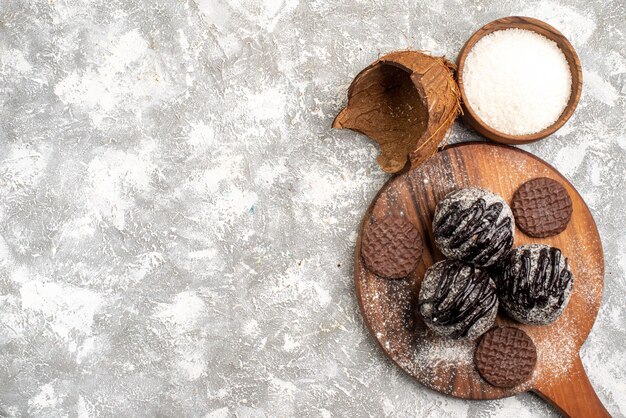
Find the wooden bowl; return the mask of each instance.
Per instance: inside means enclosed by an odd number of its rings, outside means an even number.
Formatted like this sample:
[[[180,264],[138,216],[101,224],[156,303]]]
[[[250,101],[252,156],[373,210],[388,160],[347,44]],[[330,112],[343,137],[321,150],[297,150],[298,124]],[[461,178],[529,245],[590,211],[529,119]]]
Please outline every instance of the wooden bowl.
[[[544,22],[533,18],[525,17],[511,16],[492,21],[481,28],[470,37],[461,50],[457,59],[457,79],[461,95],[464,121],[483,136],[497,142],[514,145],[527,143],[543,139],[561,128],[572,115],[579,101],[582,89],[582,71],[579,58],[570,42],[555,28]],[[536,133],[527,135],[510,135],[496,130],[483,122],[469,105],[464,89],[463,72],[466,57],[475,44],[484,36],[494,31],[516,28],[533,31],[555,42],[565,55],[570,68],[572,79],[572,89],[567,106],[554,124]]]

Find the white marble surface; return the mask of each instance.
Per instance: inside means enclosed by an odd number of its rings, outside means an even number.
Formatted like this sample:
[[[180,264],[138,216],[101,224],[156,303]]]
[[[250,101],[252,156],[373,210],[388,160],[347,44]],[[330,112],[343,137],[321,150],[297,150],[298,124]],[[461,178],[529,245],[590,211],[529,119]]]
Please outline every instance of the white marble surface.
[[[385,1],[279,0],[150,0],[1,0],[0,5],[0,416],[70,417],[123,416],[202,416],[209,417],[316,416],[525,417],[556,414],[532,394],[491,402],[469,402],[448,398],[421,387],[391,364],[374,345],[361,320],[353,292],[351,260],[357,227],[368,204],[387,177],[375,164],[375,145],[355,132],[330,130],[332,118],[345,102],[347,86],[358,71],[382,53],[408,46],[455,58],[464,41],[482,24],[505,15],[520,14],[547,20],[571,39],[583,63],[585,84],[581,102],[572,120],[552,138],[524,147],[557,167],[574,183],[593,211],[604,243],[607,275],[603,305],[582,355],[591,380],[609,411],[616,417],[626,416],[626,155],[626,13],[624,1],[504,0],[490,6],[478,0]],[[452,142],[478,138],[459,124],[453,127]]]

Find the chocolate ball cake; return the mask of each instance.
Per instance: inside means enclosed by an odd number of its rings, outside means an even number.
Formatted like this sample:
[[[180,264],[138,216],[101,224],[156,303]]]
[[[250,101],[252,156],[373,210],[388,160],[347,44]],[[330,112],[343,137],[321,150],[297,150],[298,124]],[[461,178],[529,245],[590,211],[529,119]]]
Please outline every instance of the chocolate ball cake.
[[[428,269],[422,282],[418,298],[419,311],[426,325],[436,333],[454,338],[475,338],[481,335],[491,328],[494,323],[498,308],[498,302],[495,284],[486,272],[463,262],[451,260],[446,260],[435,263]]]
[[[450,259],[462,260],[483,267],[492,265],[498,262],[512,247],[514,238],[514,220],[510,207],[501,197],[491,192],[478,188],[465,188],[449,194],[437,204],[433,222],[433,229],[436,244],[442,253]]]
[[[554,322],[561,314],[565,308],[570,298],[573,282],[573,276],[568,267],[568,260],[564,257],[559,249],[541,244],[529,244],[512,249],[500,265],[496,280],[501,304],[508,315],[519,322],[535,325],[544,325]]]

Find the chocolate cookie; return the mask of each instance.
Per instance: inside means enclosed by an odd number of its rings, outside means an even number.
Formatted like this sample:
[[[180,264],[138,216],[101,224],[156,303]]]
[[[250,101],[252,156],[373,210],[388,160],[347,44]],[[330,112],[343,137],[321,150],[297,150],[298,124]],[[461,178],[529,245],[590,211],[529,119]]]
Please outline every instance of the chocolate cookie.
[[[558,182],[548,178],[543,177],[530,180],[521,185],[514,194],[512,201],[512,210],[518,227],[529,236],[541,238],[558,234],[565,229],[571,217],[573,208],[571,199],[565,188]]]
[[[420,313],[426,325],[438,334],[449,336],[453,338],[475,338],[487,331],[494,323],[498,308],[498,302],[495,284],[486,272],[473,266],[459,261],[444,260],[434,264],[426,271],[418,297],[418,304]]]
[[[509,251],[513,244],[514,235],[514,223],[512,213],[508,205],[501,197],[480,188],[465,188],[449,194],[437,204],[433,222],[433,230],[436,244],[442,253],[448,258],[466,261],[483,267],[495,264]]]
[[[423,249],[423,244],[419,232],[405,217],[388,216],[366,226],[362,241],[361,252],[366,267],[377,275],[386,278],[404,278],[414,270],[421,258]]]
[[[537,358],[536,348],[531,338],[521,329],[513,327],[497,327],[487,332],[482,338],[475,352],[475,366],[482,377],[491,384],[498,387],[509,388],[516,386],[528,380],[532,374]]]
[[[541,244],[529,244],[513,249],[499,267],[496,281],[501,304],[508,315],[520,322],[535,325],[542,325],[552,323],[561,315],[569,300],[573,282],[573,276],[568,267],[568,261],[561,253],[560,249]]]

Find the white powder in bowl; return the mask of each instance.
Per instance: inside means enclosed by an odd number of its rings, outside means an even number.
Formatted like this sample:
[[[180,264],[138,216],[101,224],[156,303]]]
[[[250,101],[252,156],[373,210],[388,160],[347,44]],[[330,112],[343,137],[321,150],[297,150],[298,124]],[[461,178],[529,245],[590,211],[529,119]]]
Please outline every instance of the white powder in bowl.
[[[465,94],[469,105],[483,122],[496,130],[511,135],[526,135],[536,133],[554,124],[566,107],[570,97],[572,81],[570,68],[564,54],[555,42],[533,31],[518,29],[507,29],[493,32],[483,37],[475,44],[467,55],[462,73]]]

